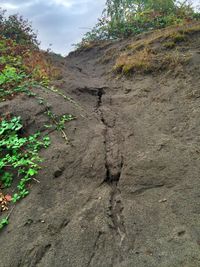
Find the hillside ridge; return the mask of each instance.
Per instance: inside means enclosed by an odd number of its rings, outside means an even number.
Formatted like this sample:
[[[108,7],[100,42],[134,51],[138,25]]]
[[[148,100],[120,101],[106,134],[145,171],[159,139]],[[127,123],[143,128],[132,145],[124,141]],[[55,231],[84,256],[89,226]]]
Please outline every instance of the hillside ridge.
[[[0,103],[0,113],[4,114],[9,110],[13,115],[21,117],[28,133],[38,131],[49,134],[52,142],[50,148],[40,151],[45,160],[35,182],[31,187],[31,193],[15,207],[11,215],[13,223],[9,224],[0,234],[0,239],[3,245],[0,251],[1,267],[21,266],[26,267],[133,267],[199,267],[200,225],[199,175],[200,167],[199,149],[200,83],[200,31],[199,24],[195,24],[192,31],[179,29],[166,35],[166,29],[158,39],[155,33],[145,34],[135,38],[113,42],[103,42],[75,51],[65,58],[51,54],[55,67],[62,71],[62,79],[55,81],[54,85],[58,90],[50,91],[41,86],[33,88],[33,92],[40,92],[40,96],[46,99],[48,105],[56,115],[71,114],[77,118],[66,125],[66,133],[69,141],[68,145],[57,131],[50,131],[44,127],[48,122],[45,108],[32,97],[22,94]],[[68,101],[63,95],[69,97],[73,101]],[[173,56],[165,58],[165,54]]]

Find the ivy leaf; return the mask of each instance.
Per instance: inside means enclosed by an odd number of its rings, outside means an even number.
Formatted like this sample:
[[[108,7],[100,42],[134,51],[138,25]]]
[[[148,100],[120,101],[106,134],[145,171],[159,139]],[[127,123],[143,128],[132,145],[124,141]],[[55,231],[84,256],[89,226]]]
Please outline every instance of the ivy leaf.
[[[31,168],[29,169],[27,174],[31,176],[33,176],[37,174],[37,170]]]

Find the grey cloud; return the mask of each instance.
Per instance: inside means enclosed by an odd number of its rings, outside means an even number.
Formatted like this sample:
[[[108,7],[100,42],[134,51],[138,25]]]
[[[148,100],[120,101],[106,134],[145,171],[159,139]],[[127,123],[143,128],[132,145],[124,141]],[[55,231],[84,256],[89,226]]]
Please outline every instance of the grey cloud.
[[[55,52],[63,54],[67,54],[72,48],[71,44],[78,42],[87,30],[82,28],[90,28],[94,26],[103,9],[106,0],[100,0],[96,1],[92,0],[70,0],[72,5],[68,7],[60,4],[56,4],[56,1],[36,0],[1,0],[1,3],[6,4],[11,4],[17,6],[17,9],[12,9],[7,7],[8,13],[15,13],[17,12],[32,21],[33,27],[38,30],[39,36],[40,41],[41,39],[41,45],[43,49],[49,48],[48,47],[51,42],[53,44],[52,48]]]
[[[41,47],[44,49],[48,48],[49,44],[52,43],[53,44],[52,48],[56,53],[66,54],[72,49],[71,44],[76,43],[81,40],[81,38],[86,31],[88,31],[87,28],[91,28],[94,26],[104,7],[106,0],[0,0],[2,4],[10,4],[15,5],[17,9],[8,8],[9,13],[17,12],[21,14],[26,18],[33,22],[33,27],[38,30],[39,34],[39,38],[41,41]],[[60,5],[62,1],[66,3],[67,1],[72,4],[69,6]],[[199,0],[193,0],[193,4],[199,4]]]

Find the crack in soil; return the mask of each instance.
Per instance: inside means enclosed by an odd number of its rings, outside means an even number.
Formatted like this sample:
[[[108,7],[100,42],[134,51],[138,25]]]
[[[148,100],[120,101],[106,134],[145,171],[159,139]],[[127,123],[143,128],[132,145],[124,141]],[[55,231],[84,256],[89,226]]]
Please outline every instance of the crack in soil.
[[[159,188],[163,187],[166,185],[163,183],[159,184],[152,185],[154,184],[150,185],[145,185],[140,188],[137,189],[130,194],[138,195],[143,193],[147,191],[147,190]]]
[[[98,95],[97,108],[99,108],[102,104],[102,97],[105,93],[105,92],[103,88],[97,88],[97,97]]]
[[[87,267],[91,266],[91,264],[95,256],[96,252],[97,251],[99,246],[98,247],[98,242],[100,238],[103,233],[100,231],[99,232],[97,236],[93,247],[93,251],[92,255],[91,255],[87,265]]]
[[[116,134],[112,127],[109,126],[104,117],[102,109],[101,110],[102,104],[102,97],[105,92],[99,88],[98,92],[97,111],[103,124],[105,129],[104,134],[105,158],[105,166],[106,172],[104,180],[102,184],[106,183],[111,188],[109,204],[109,210],[108,214],[112,222],[112,229],[116,232],[115,238],[119,237],[120,239],[119,246],[121,247],[123,241],[126,235],[126,230],[124,224],[124,218],[122,213],[123,209],[123,204],[120,198],[121,193],[118,187],[118,184],[120,180],[124,163],[123,157],[120,150],[118,146],[118,141],[116,137]]]
[[[120,238],[119,246],[121,247],[122,243],[125,238],[126,234],[126,230],[124,224],[124,217],[122,213],[123,211],[123,204],[120,198],[120,194],[121,194],[120,190],[118,189],[116,184],[114,184],[114,186],[112,188],[110,198],[109,215],[111,219],[112,223],[112,227],[117,234]]]
[[[105,183],[112,185],[115,185],[117,188],[118,184],[118,183],[121,177],[121,173],[123,168],[123,157],[121,156],[119,167],[118,171],[117,172],[112,170],[113,168],[110,164],[107,159],[107,155],[106,157],[105,164],[106,172],[106,176],[104,180],[104,184]]]

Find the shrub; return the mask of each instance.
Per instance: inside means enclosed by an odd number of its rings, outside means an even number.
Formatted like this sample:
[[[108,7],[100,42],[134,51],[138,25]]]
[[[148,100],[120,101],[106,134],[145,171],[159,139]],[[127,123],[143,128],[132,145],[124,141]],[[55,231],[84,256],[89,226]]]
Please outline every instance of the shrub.
[[[0,28],[1,36],[5,37],[5,38],[14,40],[17,44],[26,45],[32,45],[38,47],[39,43],[37,39],[37,35],[34,31],[30,22],[17,14],[8,16],[7,18],[5,15],[6,11],[0,9]]]
[[[31,44],[22,45],[15,42],[15,40],[10,39],[0,36],[0,98],[1,100],[14,95],[19,92],[27,91],[27,88],[30,87],[32,80],[40,83],[43,85],[48,85],[51,79],[52,80],[60,75],[60,71],[52,65],[49,55],[41,51],[36,47]]]
[[[103,40],[125,38],[129,36],[139,34],[143,32],[155,29],[159,29],[164,28],[171,25],[177,25],[182,23],[186,21],[196,20],[200,19],[200,13],[194,11],[191,5],[189,5],[185,0],[183,4],[179,4],[174,0],[107,0],[106,7],[103,12],[101,17],[96,25],[90,32],[86,33],[81,42],[78,46],[84,46],[93,41],[99,40]]]

